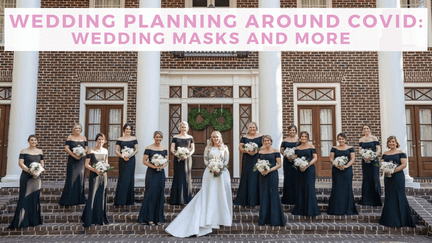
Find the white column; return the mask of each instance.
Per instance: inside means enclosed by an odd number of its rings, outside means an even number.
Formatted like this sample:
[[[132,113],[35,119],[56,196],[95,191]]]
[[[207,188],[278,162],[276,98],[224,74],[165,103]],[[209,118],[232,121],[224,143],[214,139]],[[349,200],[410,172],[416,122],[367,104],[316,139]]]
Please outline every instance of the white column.
[[[137,154],[136,159],[135,182],[140,184],[144,182],[146,170],[147,169],[142,163],[142,157],[145,147],[153,143],[153,135],[154,131],[159,130],[160,92],[160,51],[142,52],[138,52],[137,75],[137,92],[136,115],[136,136],[139,142],[139,154]],[[140,8],[161,8],[161,0],[140,0],[139,5]],[[163,134],[167,137],[168,137],[168,134]]]
[[[9,138],[7,155],[7,173],[0,184],[0,187],[19,187],[19,179],[22,169],[19,167],[18,162],[20,151],[28,146],[27,140],[29,135],[35,133],[36,117],[37,92],[39,52],[34,51],[30,52],[14,52],[13,77],[10,116]],[[40,8],[41,4],[41,0],[23,0],[17,2],[16,8]]]
[[[406,152],[407,150],[407,141],[406,128],[404,82],[403,77],[403,56],[401,51],[396,51],[392,52],[386,51],[378,52],[379,77],[380,91],[381,128],[382,142],[382,147],[383,151],[387,150],[386,145],[387,138],[391,135],[396,135],[401,145],[400,149]],[[377,8],[395,8],[400,7],[399,0],[377,0]],[[404,170],[406,182],[406,187],[413,187],[420,188],[420,183],[413,183],[413,179],[409,174],[408,164]]]
[[[282,85],[281,62],[281,51],[261,51],[259,54],[259,100],[260,98],[259,107],[259,132],[265,134],[271,135],[273,139],[273,147],[279,149],[282,139]],[[259,8],[280,8],[280,0],[259,0]],[[282,168],[278,170],[280,181],[284,177]]]

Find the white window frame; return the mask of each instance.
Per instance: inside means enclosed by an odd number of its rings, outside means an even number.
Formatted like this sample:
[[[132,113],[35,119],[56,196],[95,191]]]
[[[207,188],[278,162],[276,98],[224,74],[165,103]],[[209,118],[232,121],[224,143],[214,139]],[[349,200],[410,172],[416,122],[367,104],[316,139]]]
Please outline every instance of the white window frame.
[[[128,94],[127,96],[128,87],[127,83],[109,82],[111,83],[97,82],[90,83],[80,83],[80,101],[79,116],[79,120],[80,124],[83,124],[83,134],[86,134],[85,128],[86,120],[86,105],[123,105],[123,124],[127,124],[127,108]],[[92,88],[94,87],[113,88],[124,87],[124,98],[122,101],[92,100],[86,100],[86,88]]]
[[[333,105],[335,106],[336,134],[342,132],[342,126],[341,103],[341,96],[340,89],[341,91],[340,83],[293,83],[294,113],[294,124],[299,128],[298,119],[298,106],[305,105]],[[335,100],[325,101],[298,101],[298,88],[335,88]]]
[[[326,4],[328,5],[325,7],[329,8],[332,8],[332,0],[326,0],[327,2]],[[302,4],[302,0],[297,0],[297,8],[303,8]]]
[[[424,0],[424,7],[427,8],[427,23],[429,23],[428,26],[428,47],[432,47],[432,18],[431,16],[432,12],[431,13],[432,4],[431,6],[432,0]],[[400,0],[398,0],[398,6],[400,6]]]
[[[0,87],[12,87],[12,82],[0,82]],[[11,104],[11,100],[0,100],[0,105],[9,105]],[[12,91],[13,92],[13,88]],[[13,93],[11,94],[13,95]]]
[[[404,83],[404,87],[407,88],[418,88],[422,87],[427,88],[432,88],[432,83],[428,82],[421,82],[417,83]],[[420,101],[417,100],[413,101],[405,101],[405,105],[432,105],[432,101]],[[405,100],[405,96],[404,94],[404,98]]]
[[[0,4],[4,5],[2,6],[4,9],[5,4],[6,3],[2,0]],[[4,46],[5,44],[3,43],[5,42],[0,42],[0,46]],[[0,15],[0,18],[4,18],[4,13]],[[3,28],[3,34],[4,32],[4,26],[0,27]],[[16,5],[16,1],[18,0],[15,0],[15,7]],[[4,39],[2,40],[4,41]]]
[[[90,0],[89,4],[89,8],[95,8],[95,0]],[[125,0],[120,0],[120,8],[125,8]]]
[[[237,0],[229,0],[229,8],[237,8]],[[193,8],[193,0],[185,0],[185,7],[188,8]],[[207,0],[207,5],[208,7],[211,3],[214,7],[215,5],[215,1],[218,1],[216,0]]]

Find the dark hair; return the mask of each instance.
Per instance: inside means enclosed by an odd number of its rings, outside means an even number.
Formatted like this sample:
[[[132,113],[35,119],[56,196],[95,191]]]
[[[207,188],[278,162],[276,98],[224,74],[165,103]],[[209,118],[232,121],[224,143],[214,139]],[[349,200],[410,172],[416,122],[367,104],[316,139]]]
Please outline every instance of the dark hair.
[[[337,138],[340,137],[344,138],[346,141],[347,137],[346,134],[342,132],[338,134],[337,137]]]
[[[399,142],[398,141],[397,137],[393,135],[392,135],[387,138],[387,142],[386,144],[387,148],[390,148],[388,145],[390,141],[394,139],[396,143],[396,148],[399,148],[401,146]]]
[[[290,128],[294,128],[297,134],[298,131],[297,127],[293,124],[288,127],[288,131],[292,129]]]
[[[310,137],[308,132],[306,131],[301,131],[299,137],[299,141],[301,137],[304,133],[305,134],[307,135],[308,142],[309,141],[309,137]]]
[[[362,131],[365,126],[369,127],[370,130],[372,130],[372,128],[370,124],[363,124],[362,127]]]
[[[98,133],[96,136],[95,141],[97,141],[99,137],[103,137],[105,140],[105,135],[102,133]]]
[[[31,134],[28,138],[28,142],[29,142],[31,138],[36,138],[37,141],[39,139],[35,136],[37,135]]]
[[[125,125],[124,123],[123,129],[123,133],[125,131],[128,126],[132,129],[130,130],[133,130],[133,128],[131,124],[130,123],[126,123]]]
[[[154,139],[156,135],[160,135],[163,139],[163,133],[160,131],[155,131],[153,135],[153,137]]]

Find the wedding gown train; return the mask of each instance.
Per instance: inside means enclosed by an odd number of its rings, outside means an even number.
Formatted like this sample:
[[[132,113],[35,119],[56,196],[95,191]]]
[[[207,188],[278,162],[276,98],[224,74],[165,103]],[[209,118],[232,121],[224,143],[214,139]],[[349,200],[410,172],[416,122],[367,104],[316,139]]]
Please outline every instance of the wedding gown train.
[[[206,168],[203,175],[202,182],[202,188],[182,211],[165,230],[168,233],[176,237],[188,237],[194,235],[200,236],[208,234],[212,232],[212,229],[219,229],[220,225],[227,226],[231,226],[232,224],[233,213],[231,184],[229,171],[225,169],[219,177],[214,177],[212,173],[210,173],[209,168]],[[209,159],[215,156],[223,156],[223,164],[228,166],[229,154],[227,147],[225,145],[225,149],[221,149],[214,147],[205,150],[204,155],[205,164],[208,165]]]

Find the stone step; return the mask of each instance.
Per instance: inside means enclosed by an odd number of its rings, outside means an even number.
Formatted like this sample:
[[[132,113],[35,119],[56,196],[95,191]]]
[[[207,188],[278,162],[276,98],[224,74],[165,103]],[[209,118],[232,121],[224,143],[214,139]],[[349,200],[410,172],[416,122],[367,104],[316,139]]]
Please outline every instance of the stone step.
[[[348,223],[344,224],[338,223],[293,223],[289,222],[286,226],[259,226],[255,223],[233,223],[231,227],[227,227],[221,226],[220,229],[215,229],[212,234],[234,235],[243,234],[335,234],[348,234],[346,235],[359,234],[376,235],[380,234],[391,235],[423,235],[427,234],[427,227],[423,226],[418,226],[414,228],[403,227],[405,228],[386,227],[377,224],[363,223]],[[20,229],[8,230],[6,224],[0,224],[0,236],[27,235],[58,235],[109,234],[113,235],[122,234],[149,234],[168,235],[164,230],[168,225],[168,223],[152,226],[144,225],[137,223],[112,223],[108,225],[100,226],[93,226],[89,228],[84,228],[81,224],[65,223],[47,223],[39,226]]]

